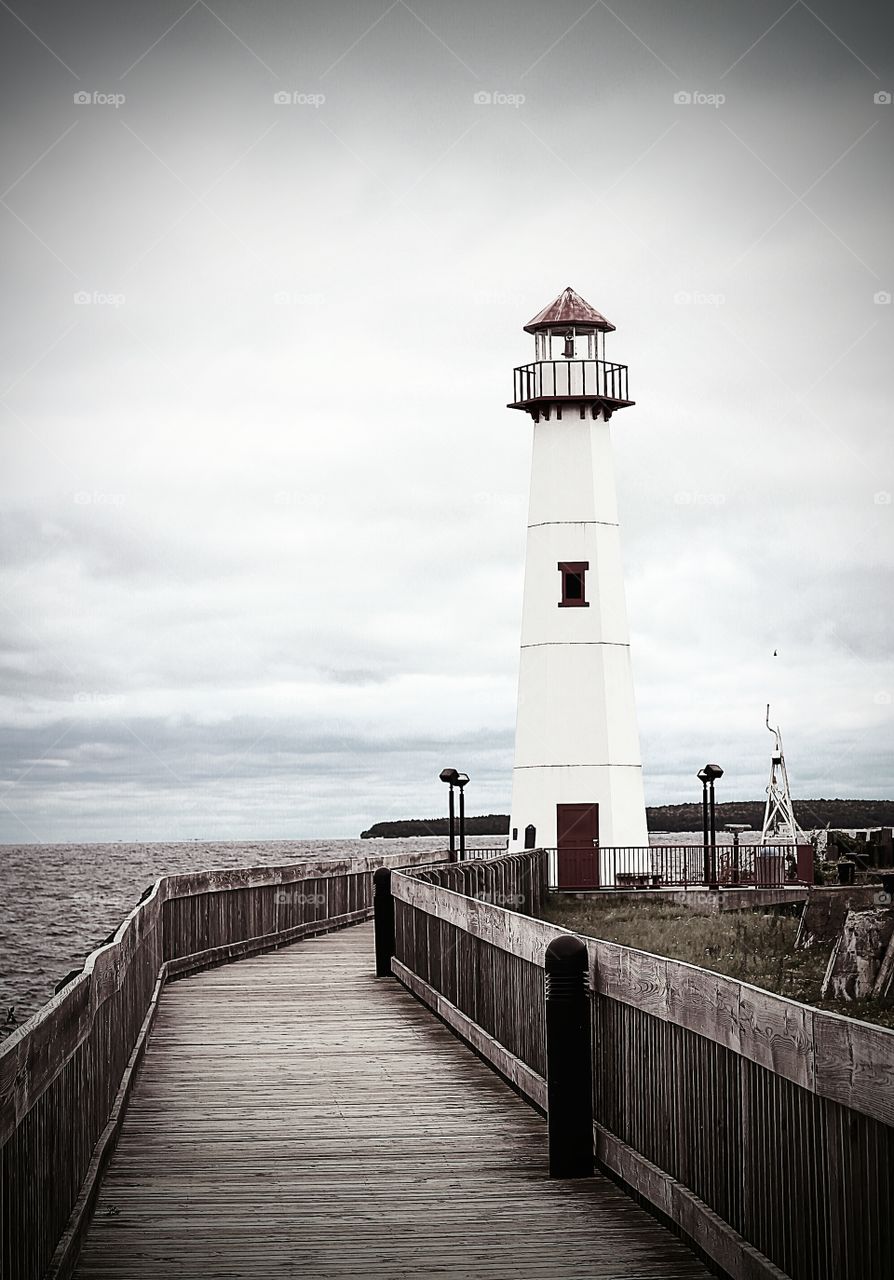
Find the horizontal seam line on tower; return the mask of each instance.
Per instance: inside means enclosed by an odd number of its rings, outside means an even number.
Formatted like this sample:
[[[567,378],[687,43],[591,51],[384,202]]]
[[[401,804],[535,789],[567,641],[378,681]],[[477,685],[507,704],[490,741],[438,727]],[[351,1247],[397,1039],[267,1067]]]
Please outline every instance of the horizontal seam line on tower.
[[[561,640],[563,641],[541,642],[524,643],[519,647],[523,649],[537,647],[547,647],[567,645],[601,646],[630,648],[630,642],[590,641],[585,641]]]
[[[609,762],[603,762],[594,764],[544,764],[522,765],[515,765],[514,770],[541,768],[600,768],[604,767],[609,768],[627,768],[642,769],[642,764],[615,763]]]
[[[609,527],[619,528],[620,526],[618,521],[611,522],[607,521],[589,520],[557,520],[555,521],[546,521],[531,523],[527,525],[527,529],[542,527],[573,525],[599,525]]]

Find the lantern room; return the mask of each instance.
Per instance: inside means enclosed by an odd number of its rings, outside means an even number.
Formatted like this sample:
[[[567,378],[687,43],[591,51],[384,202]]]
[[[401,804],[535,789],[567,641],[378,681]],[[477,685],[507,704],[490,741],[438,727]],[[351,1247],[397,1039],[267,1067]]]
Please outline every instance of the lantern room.
[[[616,327],[569,286],[553,301],[524,326],[526,332],[533,334],[535,343],[535,361],[514,370],[514,398],[509,407],[528,411],[535,421],[550,418],[553,412],[560,420],[564,411],[577,409],[581,418],[602,416],[606,421],[615,409],[635,403],[628,398],[627,367],[605,359],[605,335]]]

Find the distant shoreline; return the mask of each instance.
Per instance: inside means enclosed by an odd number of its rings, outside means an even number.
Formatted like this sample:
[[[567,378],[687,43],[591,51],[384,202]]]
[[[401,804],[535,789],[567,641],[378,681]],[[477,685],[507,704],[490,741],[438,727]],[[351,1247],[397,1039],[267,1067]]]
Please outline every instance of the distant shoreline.
[[[894,826],[894,800],[869,800],[820,799],[793,801],[796,819],[805,831],[827,827],[844,830]],[[675,805],[653,806],[646,808],[647,824],[650,832],[688,832],[701,829],[702,813],[699,802]],[[377,822],[361,833],[361,839],[448,835],[449,823],[445,816],[431,819],[411,819]],[[759,831],[763,825],[764,800],[743,802],[724,802],[716,804],[716,821],[719,829],[726,823],[746,824]],[[466,836],[508,836],[510,816],[491,814],[466,818]]]

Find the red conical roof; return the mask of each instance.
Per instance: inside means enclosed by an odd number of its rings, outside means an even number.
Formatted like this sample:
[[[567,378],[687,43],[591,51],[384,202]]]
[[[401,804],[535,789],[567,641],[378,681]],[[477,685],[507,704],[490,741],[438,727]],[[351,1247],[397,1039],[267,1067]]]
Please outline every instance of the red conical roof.
[[[583,299],[569,286],[553,301],[524,326],[525,331],[531,333],[543,329],[564,328],[571,326],[587,327],[604,331],[615,331],[615,326]]]

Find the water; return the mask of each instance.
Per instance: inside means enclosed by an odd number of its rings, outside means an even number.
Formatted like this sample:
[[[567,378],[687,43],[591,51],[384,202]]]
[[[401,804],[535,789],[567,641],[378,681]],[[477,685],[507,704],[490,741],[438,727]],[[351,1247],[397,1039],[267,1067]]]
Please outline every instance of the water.
[[[144,844],[73,844],[0,846],[0,1025],[12,1006],[19,1025],[51,997],[58,982],[72,970],[81,968],[85,959],[118,925],[139,899],[144,890],[162,875],[226,867],[287,865],[313,858],[341,858],[366,854],[407,851],[432,852],[445,848],[444,836],[366,840],[148,843]],[[652,833],[652,844],[701,844],[701,833]],[[474,837],[475,847],[500,847],[506,842],[503,837]]]
[[[34,845],[0,846],[0,1025],[12,1006],[18,1026],[51,997],[58,982],[71,970],[81,968],[86,957],[112,932],[153,882],[162,875],[219,868],[286,865],[314,858],[339,858],[404,851],[435,851],[446,847],[444,837],[420,837],[395,840],[318,840],[258,842]],[[503,839],[476,838],[475,845],[503,845]]]

